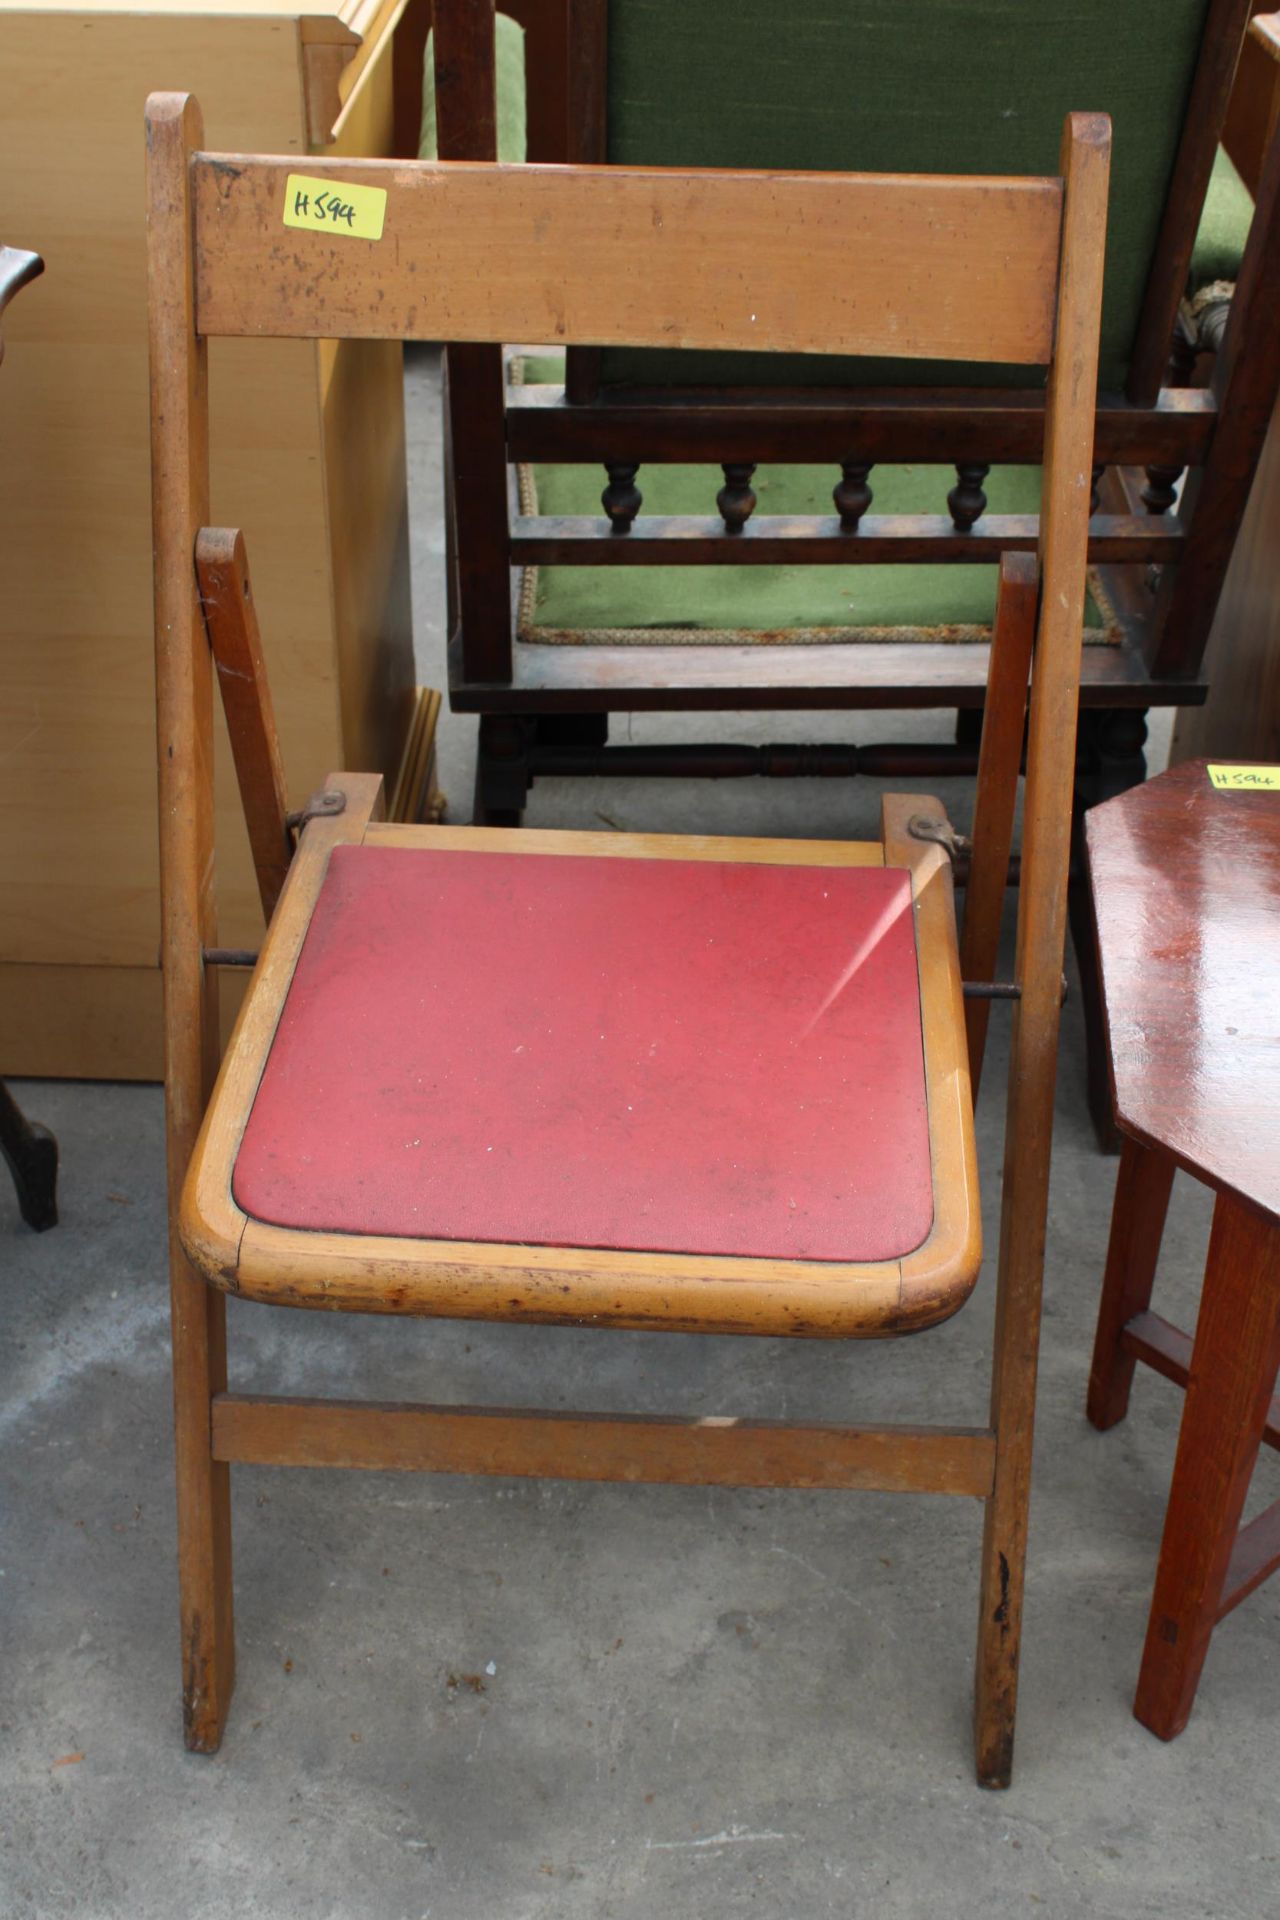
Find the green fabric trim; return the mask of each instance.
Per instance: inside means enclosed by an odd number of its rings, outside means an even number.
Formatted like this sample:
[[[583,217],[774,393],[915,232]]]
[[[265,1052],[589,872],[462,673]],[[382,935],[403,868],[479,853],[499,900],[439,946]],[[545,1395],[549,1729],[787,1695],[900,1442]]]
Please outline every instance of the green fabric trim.
[[[495,18],[495,84],[497,123],[497,157],[500,162],[518,165],[526,160],[526,105],[524,29],[508,16],[498,13]],[[419,157],[425,160],[438,159],[433,35],[432,31],[427,37],[423,82],[423,104],[420,134]]]
[[[1204,25],[1207,0],[924,0],[909,8],[900,0],[787,0],[736,0],[731,11],[711,0],[613,0],[609,7],[608,158],[617,163],[1043,175],[1056,172],[1063,120],[1070,110],[1106,111],[1114,121],[1114,138],[1100,378],[1103,389],[1122,388]],[[609,382],[677,384],[1026,384],[1027,370],[839,359],[609,352],[604,363]],[[998,272],[993,272],[990,299],[1000,299]]]
[[[1193,294],[1205,286],[1220,281],[1234,282],[1237,278],[1254,211],[1253,200],[1225,150],[1220,148],[1216,158],[1192,257],[1187,291]]]

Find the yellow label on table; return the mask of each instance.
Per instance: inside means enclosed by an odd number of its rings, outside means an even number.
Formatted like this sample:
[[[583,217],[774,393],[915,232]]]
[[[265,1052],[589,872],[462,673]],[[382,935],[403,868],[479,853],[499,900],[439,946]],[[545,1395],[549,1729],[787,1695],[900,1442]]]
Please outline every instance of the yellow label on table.
[[[1280,791],[1280,766],[1272,765],[1243,766],[1217,765],[1209,764],[1207,771],[1215,789],[1230,791]]]
[[[387,197],[386,189],[294,174],[287,176],[283,221],[286,226],[331,234],[337,234],[376,241],[382,237]]]

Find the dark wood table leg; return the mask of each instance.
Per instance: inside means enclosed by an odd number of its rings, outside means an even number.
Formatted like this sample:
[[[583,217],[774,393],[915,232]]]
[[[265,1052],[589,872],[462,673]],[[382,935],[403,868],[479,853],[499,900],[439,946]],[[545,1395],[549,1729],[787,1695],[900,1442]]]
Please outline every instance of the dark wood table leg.
[[[479,719],[473,821],[477,825],[512,827],[520,825],[530,785],[529,749],[534,733],[534,722],[523,717],[482,714]]]
[[[1149,1307],[1175,1167],[1172,1159],[1127,1137],[1123,1139],[1087,1399],[1087,1418],[1102,1431],[1122,1420],[1126,1413],[1137,1356],[1123,1349],[1120,1339],[1129,1320]]]
[[[1084,1028],[1086,1079],[1086,1098],[1099,1152],[1112,1156],[1120,1150],[1122,1141],[1114,1119],[1108,1063],[1108,1049],[1092,901],[1084,866],[1083,818],[1078,816],[1076,821],[1072,876],[1069,885],[1068,906],[1071,937],[1076,959]]]
[[[1222,1193],[1216,1205],[1199,1316],[1151,1612],[1134,1710],[1136,1717],[1162,1739],[1173,1739],[1187,1723],[1215,1621],[1219,1617],[1226,1579],[1280,1361],[1280,1229],[1274,1219]]]
[[[43,1231],[57,1224],[56,1187],[58,1160],[58,1143],[46,1127],[26,1119],[4,1084],[0,1080],[0,1151],[13,1177],[21,1214],[25,1222],[36,1231]]]

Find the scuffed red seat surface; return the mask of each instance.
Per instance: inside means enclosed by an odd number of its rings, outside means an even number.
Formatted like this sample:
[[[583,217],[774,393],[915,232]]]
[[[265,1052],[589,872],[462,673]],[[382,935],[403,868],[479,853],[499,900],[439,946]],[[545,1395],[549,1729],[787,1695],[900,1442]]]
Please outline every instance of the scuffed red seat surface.
[[[933,1198],[910,876],[892,869],[341,846],[334,850],[235,1164],[233,1197],[248,1215],[275,1225],[342,1233],[850,1262],[892,1261],[919,1246],[933,1226]]]

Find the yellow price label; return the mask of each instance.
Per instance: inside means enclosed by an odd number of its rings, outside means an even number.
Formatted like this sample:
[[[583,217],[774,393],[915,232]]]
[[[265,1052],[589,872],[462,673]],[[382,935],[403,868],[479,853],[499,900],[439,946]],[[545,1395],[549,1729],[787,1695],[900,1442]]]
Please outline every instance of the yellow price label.
[[[1207,770],[1212,784],[1216,789],[1228,791],[1280,791],[1280,765],[1241,766],[1217,765],[1210,764]]]
[[[294,174],[287,176],[283,221],[286,226],[330,234],[336,234],[376,241],[382,237],[387,197],[385,189]]]

